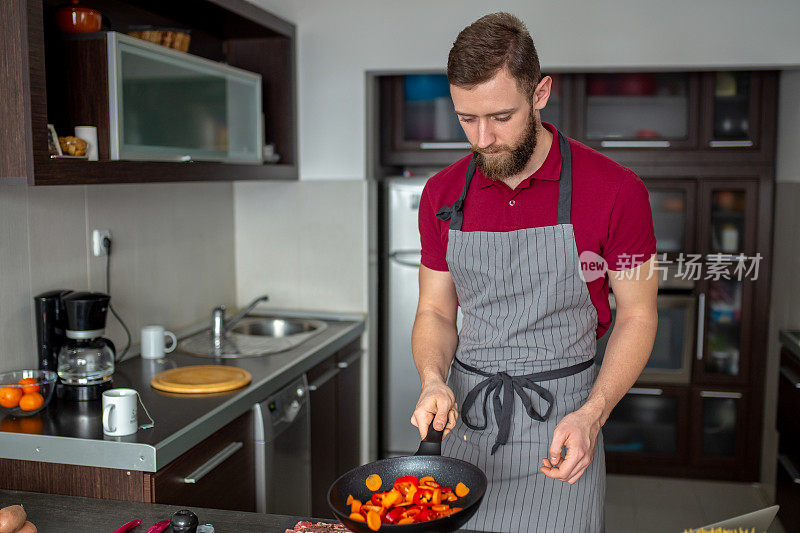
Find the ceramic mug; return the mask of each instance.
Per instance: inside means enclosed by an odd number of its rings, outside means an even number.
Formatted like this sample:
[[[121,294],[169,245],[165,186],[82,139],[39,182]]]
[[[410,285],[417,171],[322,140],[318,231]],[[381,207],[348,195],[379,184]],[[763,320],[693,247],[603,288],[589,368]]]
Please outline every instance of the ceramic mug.
[[[136,390],[128,388],[115,388],[103,392],[102,396],[103,418],[103,434],[110,436],[121,436],[133,434],[138,431],[138,419],[137,415],[138,393]]]
[[[142,328],[141,333],[141,357],[144,359],[159,359],[163,358],[164,354],[172,352],[177,346],[177,339],[173,332],[165,331],[164,326],[154,325],[150,325]],[[165,337],[168,337],[172,340],[169,346],[165,348]]]

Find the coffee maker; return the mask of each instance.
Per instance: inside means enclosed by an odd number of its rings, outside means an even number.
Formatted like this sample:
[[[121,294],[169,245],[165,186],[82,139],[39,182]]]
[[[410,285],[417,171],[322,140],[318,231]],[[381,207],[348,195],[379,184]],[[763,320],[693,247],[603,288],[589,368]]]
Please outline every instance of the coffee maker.
[[[72,290],[57,289],[34,296],[37,347],[39,358],[39,369],[44,370],[57,371],[57,356],[66,339],[66,313],[61,297],[71,294]]]
[[[109,339],[104,338],[106,319],[110,298],[107,294],[91,292],[73,292],[61,297],[66,317],[65,340],[59,351],[57,361],[57,372],[59,376],[60,387],[59,398],[82,401],[99,399],[103,391],[110,388],[115,362],[115,347]]]

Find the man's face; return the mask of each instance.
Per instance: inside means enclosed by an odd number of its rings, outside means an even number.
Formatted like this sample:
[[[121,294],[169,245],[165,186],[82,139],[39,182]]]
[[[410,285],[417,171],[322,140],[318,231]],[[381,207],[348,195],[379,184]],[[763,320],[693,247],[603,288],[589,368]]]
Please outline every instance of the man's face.
[[[517,82],[506,69],[501,69],[492,79],[468,89],[451,85],[450,89],[455,109],[463,129],[475,153],[477,167],[490,179],[501,180],[521,172],[530,159],[536,145],[538,119],[530,100],[519,88]]]

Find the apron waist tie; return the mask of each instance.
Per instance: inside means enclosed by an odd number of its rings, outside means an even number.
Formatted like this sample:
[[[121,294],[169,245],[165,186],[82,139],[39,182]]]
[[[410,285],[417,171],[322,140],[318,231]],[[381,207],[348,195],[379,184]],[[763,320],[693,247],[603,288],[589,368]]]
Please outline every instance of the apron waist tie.
[[[519,397],[529,417],[539,422],[546,421],[549,417],[553,408],[555,399],[551,392],[535,382],[557,379],[579,373],[594,365],[594,358],[572,366],[519,376],[512,376],[505,372],[491,374],[467,364],[455,357],[455,362],[467,371],[486,377],[468,393],[462,406],[462,418],[466,426],[473,430],[483,430],[487,428],[487,403],[491,393],[495,419],[498,425],[498,434],[491,450],[492,456],[500,446],[506,444],[510,431],[514,408],[514,393]],[[483,392],[483,425],[474,424],[469,421],[469,412],[482,390]],[[549,406],[543,416],[537,412],[526,389],[536,392]]]

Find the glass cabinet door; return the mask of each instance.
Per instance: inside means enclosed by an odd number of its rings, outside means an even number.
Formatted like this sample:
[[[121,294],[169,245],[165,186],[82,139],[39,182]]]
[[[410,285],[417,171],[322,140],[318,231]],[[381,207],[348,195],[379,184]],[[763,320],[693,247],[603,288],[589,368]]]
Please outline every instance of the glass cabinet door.
[[[687,438],[686,425],[687,408],[685,390],[675,387],[633,387],[623,398],[614,409],[602,429],[605,449],[609,463],[613,465],[612,471],[624,471],[624,465],[636,460],[675,463],[684,455]]]
[[[737,463],[743,459],[746,433],[745,434],[746,397],[745,392],[738,390],[699,389],[694,391],[690,416],[693,420],[694,434],[692,440],[694,449],[691,455],[692,463],[699,465],[724,462]]]
[[[673,254],[694,252],[696,186],[694,182],[689,180],[653,179],[645,179],[652,211],[654,230],[657,243],[657,252]]]
[[[468,149],[469,145],[456,115],[450,94],[448,81],[445,74],[415,74],[402,76],[402,98],[401,113],[402,135],[401,144],[410,143],[421,149],[450,149],[459,148]]]
[[[719,71],[705,74],[704,85],[704,96],[712,102],[706,109],[711,115],[706,117],[706,141],[710,148],[752,148],[757,144],[759,124],[760,74],[748,71]]]
[[[588,143],[605,148],[666,148],[693,144],[695,135],[690,125],[690,118],[697,96],[695,76],[688,73],[666,73],[633,72],[621,74],[590,74],[585,76],[583,103],[583,137]]]
[[[703,208],[701,212],[708,215],[704,220],[702,248],[705,253],[726,254],[752,253],[755,248],[756,212],[757,181],[743,180],[741,181],[708,181],[703,184],[702,204]]]

